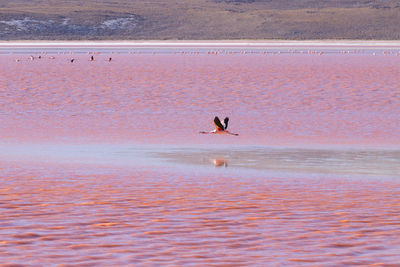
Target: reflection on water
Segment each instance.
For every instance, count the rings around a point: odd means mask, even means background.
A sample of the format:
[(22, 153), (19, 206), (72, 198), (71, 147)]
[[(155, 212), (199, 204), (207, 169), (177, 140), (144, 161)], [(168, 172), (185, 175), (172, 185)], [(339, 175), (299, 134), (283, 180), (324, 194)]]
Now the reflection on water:
[(275, 175), (279, 173), (289, 176), (300, 174), (309, 175), (317, 174), (332, 175), (390, 177), (397, 177), (400, 173), (400, 149), (382, 149), (338, 148), (295, 148), (252, 146), (214, 146), (142, 145), (122, 144), (118, 145), (106, 144), (82, 144), (78, 145), (62, 144), (0, 144), (0, 161), (39, 162), (69, 164), (115, 166), (121, 167), (148, 166), (159, 168), (164, 167), (180, 167), (209, 169), (210, 165), (217, 167), (230, 167), (230, 169), (249, 169)]
[(213, 159), (212, 161), (215, 167), (228, 167), (228, 161), (224, 159)]
[(229, 167), (258, 170), (270, 173), (285, 173), (286, 175), (301, 174), (350, 175), (385, 176), (397, 177), (400, 173), (400, 150), (370, 149), (359, 149), (355, 148), (349, 149), (323, 149), (289, 148), (253, 147), (244, 146), (240, 147), (215, 149), (217, 148), (187, 148), (172, 147), (167, 151), (149, 151), (150, 156), (161, 160), (172, 163), (208, 166), (208, 162), (203, 159), (211, 158), (215, 166), (226, 166), (229, 160)]
[(149, 265), (211, 265), (215, 264), (243, 266), (271, 264), (280, 265), (371, 265), (376, 263), (395, 264), (399, 263), (400, 238), (400, 215), (400, 179), (349, 179), (342, 177), (331, 179), (321, 175), (311, 178), (307, 175), (302, 178), (279, 177), (264, 175), (256, 176), (229, 174), (211, 168), (209, 173), (196, 174), (196, 169), (180, 172), (144, 168), (72, 166), (37, 164), (31, 165), (10, 163), (1, 165), (0, 211), (0, 257), (3, 264), (37, 265), (76, 264), (88, 266), (108, 265), (119, 266), (130, 264)]

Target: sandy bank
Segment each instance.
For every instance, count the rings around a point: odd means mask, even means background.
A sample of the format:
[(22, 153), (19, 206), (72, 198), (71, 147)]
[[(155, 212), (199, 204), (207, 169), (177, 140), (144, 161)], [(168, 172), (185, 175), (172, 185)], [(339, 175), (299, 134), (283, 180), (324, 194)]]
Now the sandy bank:
[(312, 46), (323, 47), (328, 47), (332, 46), (337, 47), (400, 47), (400, 41), (366, 40), (306, 40), (302, 41), (286, 40), (202, 40), (201, 41), (195, 40), (173, 40), (169, 41), (157, 40), (148, 40), (126, 41), (123, 40), (117, 41), (37, 41), (0, 41), (0, 47), (28, 47), (32, 46), (43, 47), (58, 47), (62, 46), (73, 47), (102, 47), (106, 46), (125, 47), (211, 47), (274, 47), (278, 46), (291, 47), (308, 47)]

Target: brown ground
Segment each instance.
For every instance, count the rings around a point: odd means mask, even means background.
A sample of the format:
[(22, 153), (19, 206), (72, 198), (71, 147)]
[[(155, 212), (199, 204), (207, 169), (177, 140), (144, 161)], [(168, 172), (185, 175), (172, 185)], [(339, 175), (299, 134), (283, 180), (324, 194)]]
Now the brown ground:
[[(195, 39), (350, 39), (400, 39), (400, 5), (399, 1), (383, 0), (362, 0), (358, 1), (338, 0), (315, 1), (305, 0), (159, 0), (145, 0), (139, 1), (117, 0), (0, 0), (0, 40), (17, 39)], [(119, 18), (131, 18), (130, 22), (123, 28), (104, 28), (103, 22)], [(25, 20), (21, 26), (17, 20)]]

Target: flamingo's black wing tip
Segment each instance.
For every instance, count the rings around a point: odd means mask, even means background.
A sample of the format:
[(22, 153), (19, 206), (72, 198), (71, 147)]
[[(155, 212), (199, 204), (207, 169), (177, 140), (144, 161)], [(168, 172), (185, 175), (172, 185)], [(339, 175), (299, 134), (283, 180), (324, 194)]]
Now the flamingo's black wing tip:
[(229, 127), (228, 126), (229, 119), (227, 116), (224, 120), (225, 128), (224, 126), (225, 130)]

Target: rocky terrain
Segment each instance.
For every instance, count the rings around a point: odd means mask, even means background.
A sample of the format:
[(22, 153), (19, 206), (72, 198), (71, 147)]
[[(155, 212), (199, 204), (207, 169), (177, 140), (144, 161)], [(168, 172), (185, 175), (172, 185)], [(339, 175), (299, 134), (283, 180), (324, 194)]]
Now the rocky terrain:
[(0, 40), (56, 40), (89, 39), (93, 40), (108, 39), (170, 39), (174, 40), (195, 39), (292, 39), (296, 40), (307, 39), (373, 39), (396, 40), (400, 39), (400, 2), (391, 0), (361, 0), (357, 1), (339, 0), (230, 0), (144, 0), (140, 1), (116, 0), (0, 0)]

